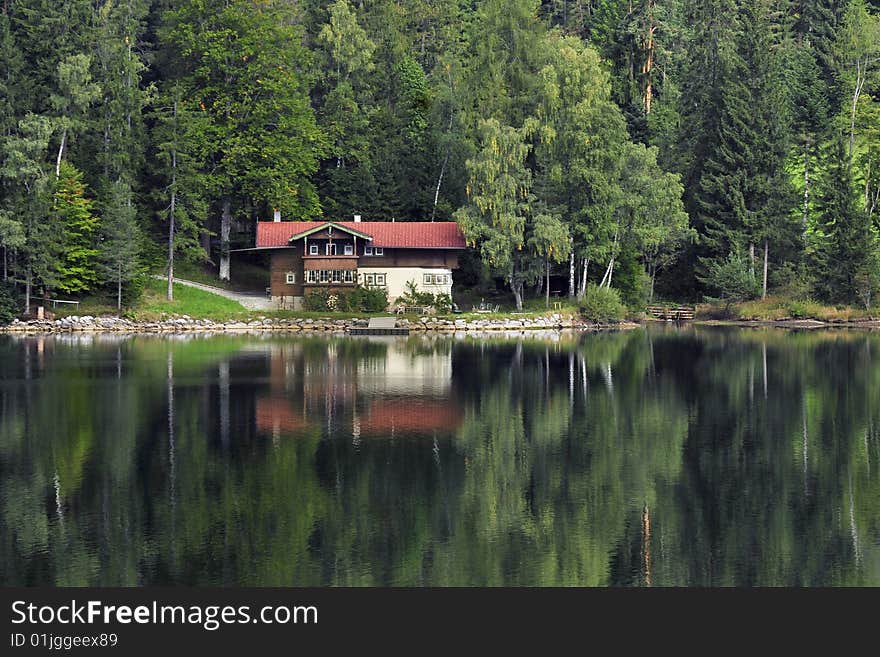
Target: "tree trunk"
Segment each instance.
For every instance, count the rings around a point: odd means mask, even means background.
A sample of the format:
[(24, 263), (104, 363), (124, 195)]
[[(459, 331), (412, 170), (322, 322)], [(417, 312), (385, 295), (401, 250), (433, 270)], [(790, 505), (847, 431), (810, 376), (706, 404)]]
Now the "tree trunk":
[(121, 316), (122, 300), (122, 291), (123, 287), (122, 282), (122, 265), (121, 261), (118, 261), (117, 266), (117, 316)]
[(550, 267), (549, 258), (545, 258), (546, 278), (545, 303), (545, 308), (549, 310), (550, 286)]
[(62, 133), (62, 137), (57, 156), (55, 174), (56, 172), (56, 179), (60, 177), (60, 165), (62, 160), (63, 152), (66, 144), (67, 130), (66, 127)]
[(654, 0), (648, 0), (647, 13), (648, 24), (644, 43), (645, 59), (642, 67), (643, 83), (644, 87), (643, 96), (643, 107), (646, 115), (650, 115), (652, 106), (653, 90), (652, 77), (653, 73), (655, 52), (654, 41), (654, 35), (656, 31), (653, 12), (654, 6)]
[(8, 282), (8, 251), (6, 245), (3, 248), (3, 278), (4, 282)]
[(604, 275), (599, 284), (599, 287), (608, 287), (610, 288), (614, 265), (615, 257), (612, 257), (609, 262)]
[(587, 283), (589, 262), (589, 258), (583, 258), (582, 265), (582, 276), (579, 290), (577, 296), (578, 300), (582, 300), (585, 294), (587, 287)]
[(221, 237), (220, 252), (219, 277), (222, 281), (230, 281), (230, 266), (229, 239), (232, 219), (231, 212), (231, 198), (225, 197), (222, 204), (220, 239)]
[(447, 153), (442, 164), (437, 183), (435, 190), (431, 219), (431, 222), (434, 222), (436, 213), (440, 190), (445, 171), (449, 158), (449, 154)]
[(768, 241), (765, 237), (764, 251), (763, 274), (762, 299), (765, 299), (767, 295), (768, 271), (768, 264), (769, 248)]
[(29, 316), (31, 312), (31, 303), (32, 281), (32, 273), (29, 263), (26, 271), (25, 292), (25, 315)]
[(750, 268), (749, 270), (751, 278), (754, 279), (755, 271), (755, 250), (754, 243), (750, 241), (749, 248)]
[(654, 290), (655, 290), (656, 268), (656, 264), (651, 266), (650, 282), (649, 303), (653, 302)]
[(568, 295), (570, 299), (574, 298), (576, 294), (575, 273), (575, 259), (574, 250), (573, 247), (570, 254), (569, 265), (569, 284)]
[[(175, 212), (176, 208), (176, 148), (172, 152), (172, 170), (171, 193), (169, 217), (168, 252), (167, 297), (168, 302), (173, 301), (174, 261)], [(175, 100), (174, 107), (174, 113), (175, 119), (177, 112), (177, 104)]]
[(856, 77), (851, 110), (851, 120), (849, 144), (849, 153), (851, 161), (854, 154), (854, 142), (855, 120), (857, 110), (857, 106), (863, 86), (865, 82), (865, 75), (867, 72), (868, 64), (867, 59), (863, 68), (861, 59), (856, 57)]
[(803, 209), (802, 225), (803, 239), (806, 243), (809, 214), (809, 191), (810, 187), (809, 170), (809, 146), (807, 143), (804, 150), (804, 186)]
[(516, 283), (512, 274), (509, 278), (509, 282), (512, 293), (513, 293), (517, 310), (521, 312), (523, 308), (522, 289), (522, 283)]

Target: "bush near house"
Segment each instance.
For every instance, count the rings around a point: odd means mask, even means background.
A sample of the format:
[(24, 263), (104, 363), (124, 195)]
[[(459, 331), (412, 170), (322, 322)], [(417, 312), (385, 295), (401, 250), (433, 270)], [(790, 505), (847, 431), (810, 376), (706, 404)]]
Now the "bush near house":
[(416, 282), (413, 279), (406, 282), (406, 292), (398, 298), (398, 303), (407, 306), (415, 306), (432, 307), (440, 314), (447, 314), (451, 312), (452, 308), (452, 297), (448, 294), (435, 294), (428, 292), (418, 291)]
[(305, 294), (304, 309), (308, 311), (320, 312), (324, 311), (341, 312), (381, 312), (387, 309), (388, 303), (387, 291), (382, 288), (373, 288), (357, 287), (349, 291), (337, 291), (331, 292), (318, 290)]

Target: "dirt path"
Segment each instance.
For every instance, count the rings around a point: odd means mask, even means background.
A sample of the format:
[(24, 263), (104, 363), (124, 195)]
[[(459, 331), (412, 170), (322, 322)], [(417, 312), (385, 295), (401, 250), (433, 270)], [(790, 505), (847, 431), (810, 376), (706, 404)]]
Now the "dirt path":
[[(233, 300), (241, 304), (245, 309), (257, 311), (273, 309), (272, 302), (265, 294), (237, 292), (206, 284), (174, 277), (174, 283), (183, 285), (194, 288)], [(153, 276), (158, 279), (167, 281), (167, 277), (162, 275)]]

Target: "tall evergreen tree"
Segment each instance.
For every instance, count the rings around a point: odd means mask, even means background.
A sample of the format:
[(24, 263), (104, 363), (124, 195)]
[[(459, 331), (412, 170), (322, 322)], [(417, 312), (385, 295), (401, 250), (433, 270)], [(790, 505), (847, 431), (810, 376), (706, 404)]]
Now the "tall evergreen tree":
[(823, 300), (833, 303), (858, 303), (864, 291), (865, 280), (871, 281), (869, 269), (876, 267), (877, 239), (866, 214), (860, 207), (853, 187), (852, 168), (848, 150), (847, 135), (842, 131), (838, 131), (824, 150), (822, 173), (817, 182), (817, 204), (819, 208), (816, 233), (813, 237), (812, 260), (816, 288)]
[(140, 271), (139, 255), (141, 251), (141, 233), (137, 221), (136, 211), (132, 203), (132, 193), (127, 183), (120, 181), (113, 185), (108, 202), (105, 207), (100, 226), (100, 249), (95, 253), (100, 259), (100, 264), (93, 269), (101, 274), (102, 282), (113, 284), (116, 294), (117, 314), (122, 311), (124, 286), (132, 281)]

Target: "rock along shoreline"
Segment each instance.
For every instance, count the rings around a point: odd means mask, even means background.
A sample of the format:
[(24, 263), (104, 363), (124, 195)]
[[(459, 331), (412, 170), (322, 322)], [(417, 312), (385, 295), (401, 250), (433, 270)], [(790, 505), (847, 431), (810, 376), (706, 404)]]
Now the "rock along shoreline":
[[(0, 326), (0, 333), (13, 334), (95, 332), (130, 333), (158, 333), (209, 332), (226, 333), (264, 331), (317, 333), (322, 332), (344, 333), (353, 328), (365, 328), (369, 321), (363, 318), (345, 319), (320, 318), (316, 319), (259, 317), (250, 321), (219, 321), (182, 316), (155, 321), (137, 321), (114, 317), (86, 316), (70, 316), (53, 320), (16, 320), (5, 326)], [(618, 329), (635, 328), (637, 324), (625, 323), (610, 325), (599, 325), (559, 314), (517, 319), (443, 319), (431, 317), (423, 317), (418, 320), (396, 319), (396, 327), (409, 329), (412, 333), (425, 332), (472, 332), (575, 329), (586, 330)]]

